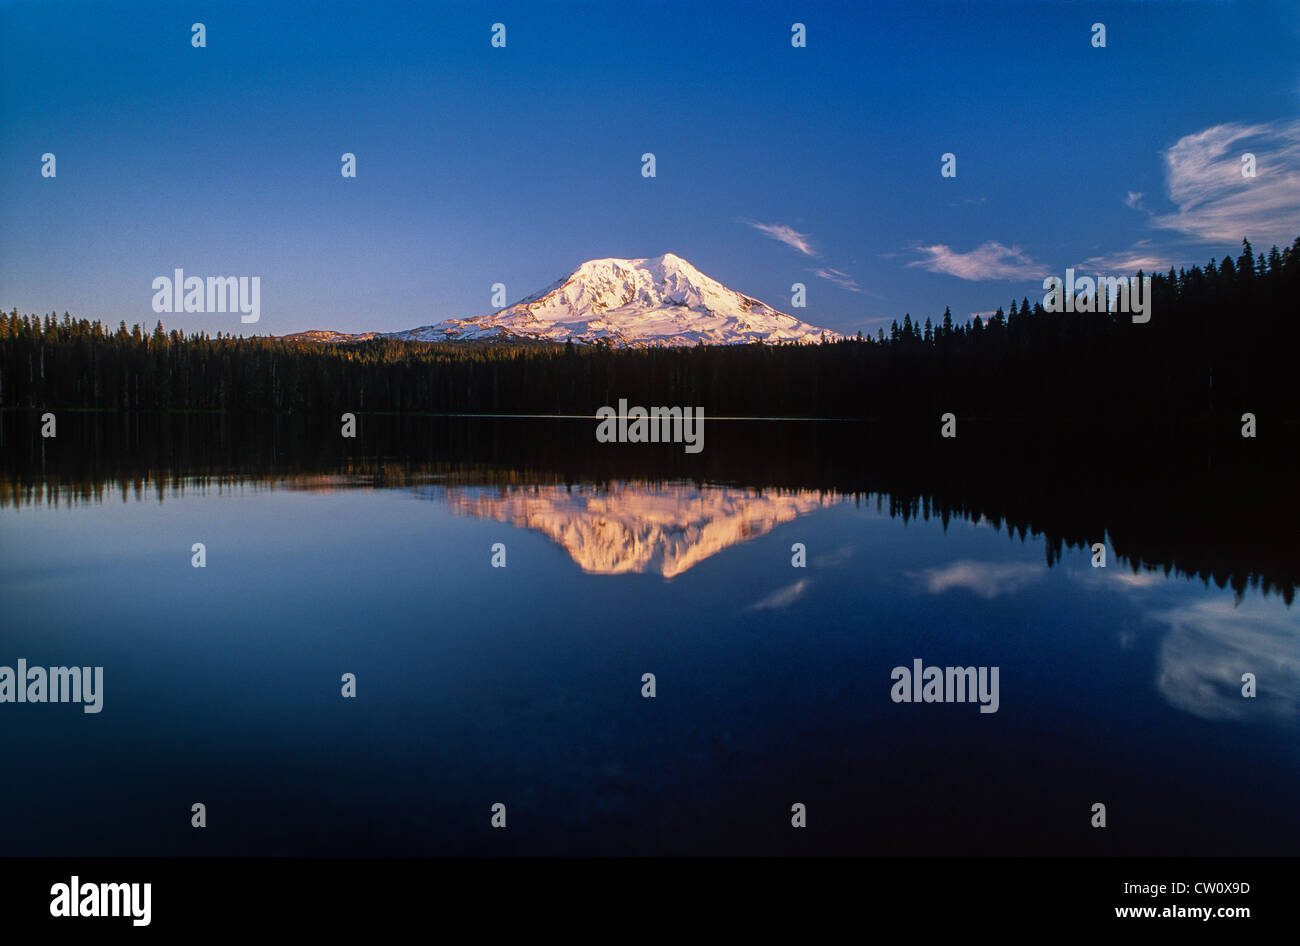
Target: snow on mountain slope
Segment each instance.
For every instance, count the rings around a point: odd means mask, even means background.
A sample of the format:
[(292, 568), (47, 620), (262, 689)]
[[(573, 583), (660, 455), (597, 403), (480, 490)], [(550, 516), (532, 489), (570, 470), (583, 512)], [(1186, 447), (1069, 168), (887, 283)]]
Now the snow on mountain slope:
[(808, 324), (729, 288), (700, 272), (687, 261), (671, 253), (648, 259), (608, 258), (588, 261), (563, 280), (494, 314), (464, 319), (449, 319), (427, 326), (386, 335), (391, 338), (420, 341), (523, 339), (593, 343), (605, 338), (615, 347), (692, 346), (702, 342), (710, 344), (805, 342), (839, 339), (840, 334)]

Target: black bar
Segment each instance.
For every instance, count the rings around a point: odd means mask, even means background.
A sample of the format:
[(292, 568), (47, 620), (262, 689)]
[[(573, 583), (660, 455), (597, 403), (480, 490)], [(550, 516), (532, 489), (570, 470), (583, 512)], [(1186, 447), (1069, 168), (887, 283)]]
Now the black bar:
[[(222, 932), (366, 933), (413, 928), (435, 935), (496, 934), (511, 928), (543, 935), (561, 930), (677, 938), (718, 924), (734, 930), (752, 927), (761, 936), (785, 929), (804, 937), (832, 922), (857, 931), (909, 930), (927, 938), (936, 931), (1030, 932), (1131, 929), (1141, 936), (1206, 928), (1229, 936), (1294, 919), (1294, 859), (1270, 858), (762, 859), (413, 859), (142, 859), (10, 859), (0, 861), (0, 901), (7, 931), (35, 928), (48, 933), (163, 935)], [(76, 875), (80, 884), (150, 883), (149, 924), (136, 927), (131, 917), (52, 917), (52, 888)], [(1248, 909), (1249, 915), (1199, 917), (1162, 912), (1206, 908)], [(1117, 916), (1123, 908), (1154, 908), (1156, 916)], [(1229, 884), (1220, 892), (1205, 892), (1198, 885)]]

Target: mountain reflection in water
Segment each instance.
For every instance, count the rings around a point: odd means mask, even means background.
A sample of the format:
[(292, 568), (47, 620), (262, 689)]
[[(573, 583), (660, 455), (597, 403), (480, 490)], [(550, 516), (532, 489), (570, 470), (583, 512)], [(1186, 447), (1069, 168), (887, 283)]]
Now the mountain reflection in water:
[(770, 491), (677, 483), (656, 486), (633, 482), (613, 482), (601, 485), (507, 487), (499, 490), (464, 488), (446, 489), (446, 503), (458, 514), (488, 519), (539, 532), (562, 546), (585, 573), (603, 575), (649, 572), (671, 579), (725, 549), (766, 534), (779, 525), (848, 499), (840, 494), (808, 490)]

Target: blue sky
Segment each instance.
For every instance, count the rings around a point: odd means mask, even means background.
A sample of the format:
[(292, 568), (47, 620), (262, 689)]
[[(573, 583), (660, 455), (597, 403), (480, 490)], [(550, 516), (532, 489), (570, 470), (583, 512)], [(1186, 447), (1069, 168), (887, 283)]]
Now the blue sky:
[[(0, 306), (154, 325), (152, 279), (168, 274), (261, 276), (261, 322), (245, 326), (232, 314), (164, 315), (167, 328), (273, 334), (320, 328), (387, 331), (491, 312), (491, 284), (505, 282), (510, 302), (544, 287), (591, 257), (678, 254), (731, 287), (832, 330), (871, 332), (906, 313), (937, 318), (948, 304), (961, 319), (1021, 297), (1041, 298), (1043, 278), (1072, 266), (1110, 274), (1188, 264), (1236, 251), (1244, 234), (1261, 250), (1300, 234), (1300, 3), (974, 2), (848, 5), (790, 1), (773, 4), (342, 4), (326, 3), (0, 3)], [(791, 283), (808, 284), (808, 308), (791, 310)], [(1240, 177), (1241, 152), (1257, 154), (1257, 178)], [(341, 153), (357, 154), (357, 179), (340, 176)], [(790, 46), (791, 23), (807, 24), (807, 48)], [(957, 154), (957, 178), (940, 177), (942, 153)], [(191, 23), (207, 26), (207, 48), (191, 47)], [(641, 177), (642, 153), (656, 154), (657, 178)], [(506, 48), (490, 46), (492, 23), (506, 24)], [(43, 153), (56, 154), (57, 178), (40, 176)], [(1092, 23), (1106, 24), (1106, 49), (1091, 46)]]

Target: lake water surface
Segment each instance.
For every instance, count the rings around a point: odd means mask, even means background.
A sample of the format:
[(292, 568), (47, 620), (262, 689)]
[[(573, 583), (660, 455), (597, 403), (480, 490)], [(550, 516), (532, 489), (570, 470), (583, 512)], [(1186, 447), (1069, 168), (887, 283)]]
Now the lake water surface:
[[(102, 712), (61, 704), (0, 704), (0, 853), (24, 855), (734, 853), (975, 854), (1300, 854), (1300, 617), (1295, 609), (1294, 471), (1271, 460), (1201, 451), (1105, 454), (1094, 464), (1049, 449), (952, 451), (881, 439), (854, 424), (711, 421), (704, 455), (690, 458), (671, 445), (595, 445), (590, 420), (377, 419), (357, 443), (226, 420), (87, 417), (62, 421), (58, 441), (32, 439), (23, 419), (5, 418), (8, 469), (0, 496), (0, 664), (103, 666)], [(894, 703), (891, 670), (923, 664), (1000, 668), (997, 713), (973, 703)], [(193, 803), (207, 805), (207, 828), (190, 827)], [(505, 804), (508, 828), (491, 828), (491, 806)], [(1106, 804), (1107, 828), (1090, 827), (1094, 803)], [(793, 804), (806, 805), (807, 829), (791, 828)], [(1256, 674), (1258, 696), (1242, 697), (1242, 674)], [(1092, 542), (1106, 545), (1107, 567), (1093, 567)], [(341, 696), (343, 674), (355, 674), (356, 699)], [(191, 567), (196, 542), (206, 546), (206, 568)], [(642, 697), (643, 674), (655, 674), (655, 698)], [(494, 544), (503, 544), (506, 567), (492, 567)]]

